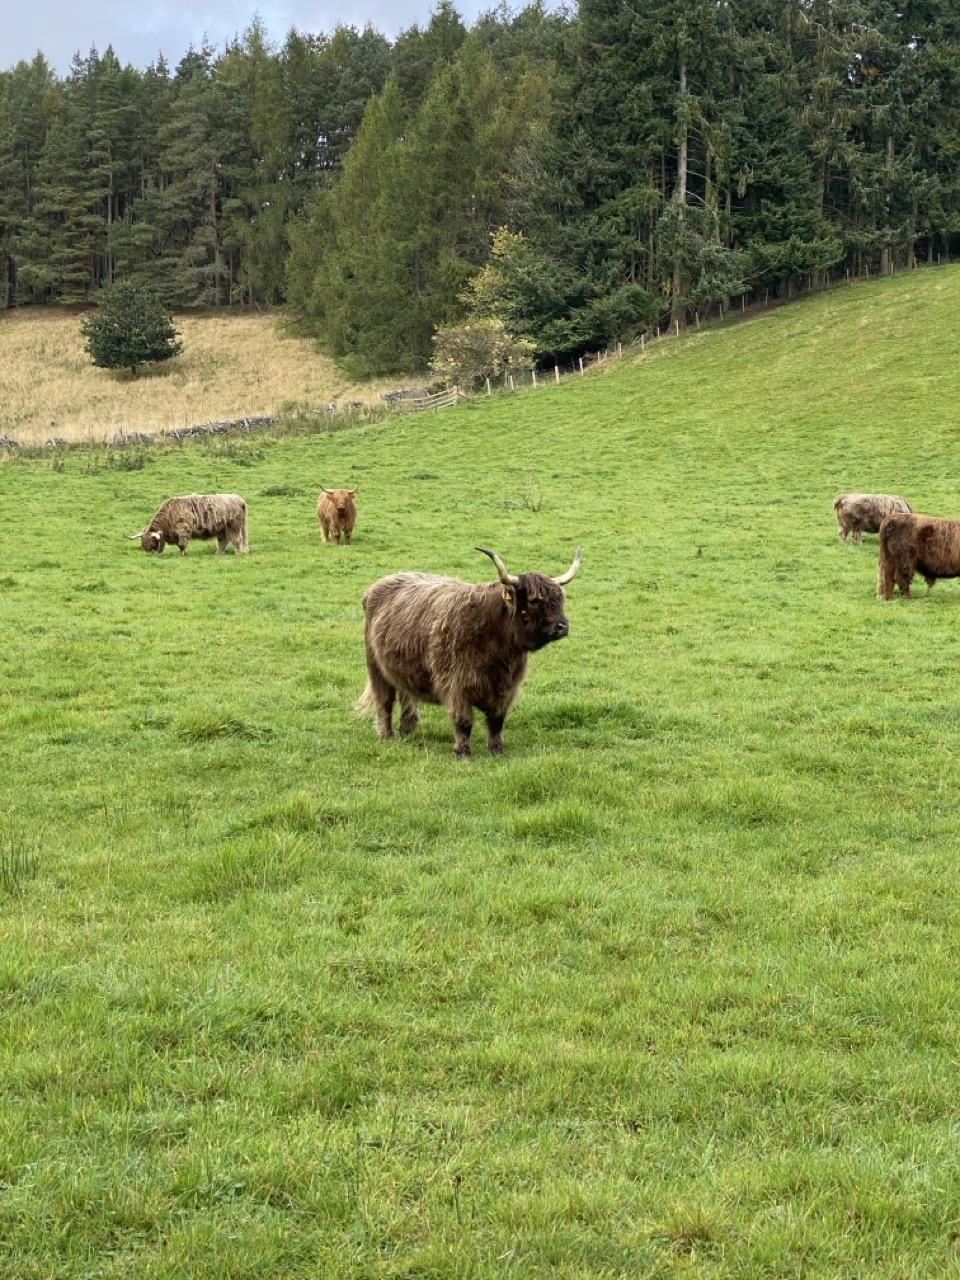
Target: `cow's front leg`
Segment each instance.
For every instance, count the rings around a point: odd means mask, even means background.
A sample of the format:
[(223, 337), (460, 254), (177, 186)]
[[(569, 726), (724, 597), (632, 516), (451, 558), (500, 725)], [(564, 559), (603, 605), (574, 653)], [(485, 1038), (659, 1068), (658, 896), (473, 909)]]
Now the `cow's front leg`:
[(178, 541), (179, 551), (180, 555), (186, 555), (189, 539), (182, 539)]
[(504, 714), (486, 713), (486, 718), (488, 730), (488, 749), (491, 754), (503, 754), (503, 747), (502, 731), (505, 719)]
[(455, 732), (454, 755), (459, 758), (466, 758), (472, 756), (471, 738), (473, 723), (473, 712), (470, 704), (454, 704), (448, 708), (453, 722)]

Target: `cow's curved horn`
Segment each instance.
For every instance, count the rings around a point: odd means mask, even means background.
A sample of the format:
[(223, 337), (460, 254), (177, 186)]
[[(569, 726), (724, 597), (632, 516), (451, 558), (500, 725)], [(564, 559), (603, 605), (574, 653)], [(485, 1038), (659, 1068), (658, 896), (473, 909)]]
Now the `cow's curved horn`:
[(572, 564), (565, 574), (552, 578), (553, 582), (557, 585), (562, 586), (568, 583), (576, 575), (580, 568), (582, 547), (578, 547)]
[(490, 557), (497, 568), (500, 580), (504, 585), (519, 586), (520, 577), (509, 574), (503, 562), (497, 554), (491, 550), (478, 546), (475, 549)]
[(133, 534), (124, 535), (126, 539), (133, 540), (137, 540), (142, 537), (142, 533), (135, 533)]
[(359, 488), (359, 484), (352, 489), (348, 491), (352, 495), (356, 495), (356, 492), (357, 494)]

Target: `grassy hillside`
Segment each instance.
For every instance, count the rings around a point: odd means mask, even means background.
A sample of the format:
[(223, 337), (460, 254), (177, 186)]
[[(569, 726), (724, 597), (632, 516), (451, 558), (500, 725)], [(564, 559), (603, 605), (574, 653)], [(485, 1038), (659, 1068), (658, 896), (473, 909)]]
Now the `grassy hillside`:
[(378, 392), (397, 380), (354, 384), (339, 372), (333, 361), (319, 354), (313, 341), (280, 334), (275, 315), (235, 312), (177, 316), (174, 320), (184, 346), (182, 355), (165, 364), (144, 367), (134, 379), (127, 371), (96, 370), (85, 352), (80, 327), (82, 315), (74, 309), (36, 308), (0, 315), (0, 431), (26, 445), (43, 444), (51, 435), (70, 441), (109, 441), (119, 431), (159, 432), (227, 418), (292, 411), (293, 407), (314, 408), (331, 401), (378, 402)]
[[(631, 1277), (926, 1276), (953, 1273), (960, 1225), (955, 1071), (960, 1049), (957, 869), (960, 717), (951, 677), (960, 637), (960, 584), (884, 604), (875, 599), (876, 537), (840, 548), (830, 503), (840, 489), (893, 490), (928, 512), (960, 514), (956, 475), (960, 271), (950, 268), (861, 286), (668, 344), (579, 381), (317, 438), (216, 440), (126, 457), (93, 452), (0, 464), (0, 742), (0, 1272), (20, 1277)], [(491, 567), (475, 545), (495, 547), (513, 570), (563, 571), (580, 542), (584, 569), (567, 590), (571, 637), (536, 654), (501, 757), (455, 761), (446, 715), (429, 707), (417, 737), (383, 744), (350, 707), (364, 682), (360, 595), (379, 574), (412, 566), (485, 580)], [(167, 494), (236, 489), (250, 501), (251, 555), (147, 556), (121, 536), (141, 527)], [(321, 545), (314, 510), (318, 486), (360, 481), (360, 516), (351, 548)]]

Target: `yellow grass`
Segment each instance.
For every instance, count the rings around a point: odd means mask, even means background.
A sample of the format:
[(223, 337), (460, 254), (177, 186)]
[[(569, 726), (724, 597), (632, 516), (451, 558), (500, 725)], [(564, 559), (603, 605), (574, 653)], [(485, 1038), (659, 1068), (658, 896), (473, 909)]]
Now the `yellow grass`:
[(183, 344), (182, 355), (163, 364), (144, 367), (135, 379), (129, 373), (95, 369), (84, 350), (80, 327), (82, 316), (78, 311), (38, 308), (0, 314), (0, 431), (26, 445), (43, 443), (53, 435), (67, 440), (110, 440), (118, 431), (160, 431), (249, 415), (290, 413), (299, 408), (317, 408), (330, 401), (377, 403), (379, 391), (401, 384), (397, 380), (354, 383), (344, 377), (332, 360), (319, 353), (314, 341), (282, 335), (274, 316), (243, 313), (187, 314), (174, 318)]

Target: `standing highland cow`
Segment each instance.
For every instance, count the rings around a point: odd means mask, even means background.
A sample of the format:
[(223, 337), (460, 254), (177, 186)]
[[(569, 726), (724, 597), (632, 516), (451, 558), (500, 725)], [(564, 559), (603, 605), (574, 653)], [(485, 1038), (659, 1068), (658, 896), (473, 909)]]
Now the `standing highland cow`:
[(359, 487), (353, 489), (341, 488), (330, 490), (324, 489), (318, 501), (317, 514), (321, 524), (323, 541), (335, 541), (339, 546), (341, 533), (344, 535), (346, 544), (350, 544), (353, 529), (356, 521), (357, 511), (354, 499)]
[(833, 504), (839, 527), (838, 534), (842, 543), (852, 534), (855, 543), (862, 544), (862, 533), (877, 533), (883, 520), (887, 515), (897, 512), (911, 513), (913, 509), (903, 498), (895, 495), (855, 493), (837, 495)]
[(506, 716), (517, 697), (526, 672), (529, 653), (569, 634), (562, 589), (580, 568), (580, 547), (569, 570), (555, 579), (536, 572), (516, 576), (509, 573), (495, 552), (477, 548), (492, 559), (498, 570), (498, 583), (469, 584), (454, 578), (416, 572), (399, 573), (379, 579), (363, 595), (368, 683), (356, 709), (376, 707), (379, 736), (391, 739), (394, 701), (399, 693), (402, 710), (398, 731), (404, 736), (419, 724), (419, 701), (442, 704), (450, 714), (455, 730), (454, 755), (470, 757), (474, 707), (482, 711), (488, 723), (488, 751), (497, 754), (503, 751), (502, 730)]
[(960, 520), (939, 518), (920, 514), (894, 513), (885, 518), (880, 529), (880, 548), (878, 572), (878, 593), (889, 600), (898, 586), (902, 597), (910, 598), (912, 577), (919, 572), (931, 588), (938, 579), (960, 577)]
[(162, 552), (168, 543), (178, 545), (181, 555), (185, 555), (191, 538), (205, 539), (217, 538), (217, 554), (225, 552), (227, 545), (232, 542), (236, 553), (241, 554), (248, 552), (247, 529), (247, 503), (238, 494), (192, 494), (168, 499), (159, 509), (148, 526), (140, 533), (126, 536), (132, 540), (140, 539), (143, 550)]

